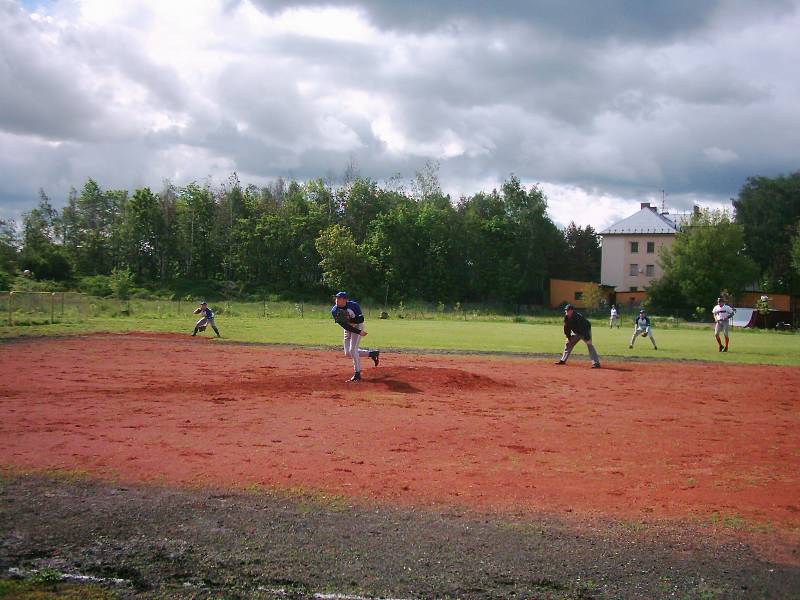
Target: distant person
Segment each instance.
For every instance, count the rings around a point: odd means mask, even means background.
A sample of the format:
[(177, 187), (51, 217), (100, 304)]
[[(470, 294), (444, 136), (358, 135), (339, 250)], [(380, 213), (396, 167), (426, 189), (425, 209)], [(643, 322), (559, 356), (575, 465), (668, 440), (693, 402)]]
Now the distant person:
[(196, 336), (199, 331), (204, 331), (207, 325), (211, 325), (216, 334), (217, 337), (221, 337), (220, 333), (214, 321), (214, 313), (208, 306), (207, 302), (203, 301), (193, 312), (193, 314), (202, 314), (201, 319), (197, 321), (192, 336)]
[[(718, 344), (718, 352), (728, 352), (729, 342), (729, 319), (734, 315), (734, 309), (725, 303), (722, 297), (717, 299), (717, 304), (712, 311), (715, 323), (715, 337)], [(724, 335), (725, 340), (724, 347), (720, 338), (720, 332)]]
[(632, 349), (638, 336), (649, 337), (655, 350), (657, 350), (657, 345), (652, 333), (651, 323), (644, 309), (641, 309), (634, 321), (634, 331), (629, 346)]
[(362, 337), (368, 334), (364, 329), (364, 316), (362, 310), (357, 302), (348, 298), (347, 292), (341, 291), (334, 296), (334, 305), (331, 310), (331, 314), (336, 323), (344, 329), (343, 342), (345, 354), (351, 357), (353, 362), (354, 374), (348, 382), (361, 382), (361, 373), (360, 354), (364, 354), (373, 360), (376, 367), (378, 366), (380, 353), (378, 350), (370, 350), (358, 348)]
[(592, 368), (601, 368), (599, 357), (592, 343), (591, 328), (591, 323), (582, 315), (574, 310), (574, 307), (570, 304), (565, 305), (564, 328), (564, 332), (566, 339), (564, 350), (560, 359), (554, 364), (559, 365), (565, 365), (575, 345), (582, 339), (587, 345), (590, 358), (592, 362)]
[(610, 329), (616, 324), (619, 329), (620, 327), (620, 317), (616, 305), (612, 304), (610, 310)]

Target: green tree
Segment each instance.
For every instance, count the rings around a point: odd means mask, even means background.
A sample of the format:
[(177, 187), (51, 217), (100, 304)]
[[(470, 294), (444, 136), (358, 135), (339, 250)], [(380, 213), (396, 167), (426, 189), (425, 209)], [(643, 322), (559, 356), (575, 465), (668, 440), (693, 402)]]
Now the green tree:
[(132, 272), (127, 269), (114, 269), (109, 277), (109, 285), (115, 297), (121, 300), (128, 300), (130, 296), (130, 292), (134, 284), (134, 277)]
[(582, 299), (587, 308), (589, 313), (591, 313), (598, 308), (599, 308), (602, 295), (599, 285), (595, 283), (590, 283), (583, 287), (582, 293), (583, 291)]
[(364, 287), (368, 265), (365, 249), (356, 243), (349, 229), (341, 225), (333, 225), (320, 233), (315, 242), (317, 252), (322, 258), (319, 264), (322, 270), (322, 278), (325, 285), (330, 289), (356, 290)]
[(746, 253), (756, 262), (761, 272), (762, 276), (775, 291), (796, 292), (800, 286), (800, 279), (792, 269), (790, 250), (796, 223), (800, 220), (800, 170), (789, 175), (772, 178), (762, 177), (749, 177), (734, 201), (736, 221), (743, 229)]
[(70, 224), (76, 270), (82, 274), (90, 275), (101, 274), (106, 275), (110, 273), (116, 259), (115, 244), (119, 238), (114, 235), (114, 227), (127, 198), (127, 191), (114, 191), (104, 192), (95, 180), (90, 178), (86, 182), (73, 207), (75, 222)]
[(22, 249), (20, 253), (18, 263), (21, 269), (31, 271), (38, 279), (52, 279), (59, 280), (68, 279), (71, 273), (71, 266), (61, 246), (56, 244), (55, 238), (59, 225), (58, 215), (50, 203), (49, 199), (44, 192), (40, 190), (40, 203), (23, 217), (23, 228)]
[(601, 251), (600, 238), (592, 227), (588, 225), (584, 228), (578, 226), (572, 221), (564, 231), (566, 250), (563, 258), (564, 262), (564, 272), (567, 278), (579, 281), (599, 281), (601, 268)]
[(797, 222), (796, 229), (796, 233), (793, 238), (792, 242), (791, 251), (791, 263), (794, 269), (796, 276), (800, 278), (800, 221)]
[(693, 216), (688, 226), (678, 233), (672, 246), (662, 248), (660, 262), (668, 281), (676, 283), (683, 297), (687, 307), (712, 306), (722, 290), (727, 289), (735, 297), (757, 278), (758, 268), (754, 261), (744, 254), (744, 234), (741, 226), (731, 221), (727, 212), (716, 210), (704, 210)]
[(142, 188), (135, 191), (123, 210), (121, 222), (117, 228), (117, 235), (120, 240), (120, 264), (131, 271), (137, 277), (152, 281), (158, 277), (160, 270), (159, 266), (160, 246), (163, 242), (164, 221), (158, 198), (149, 188)]
[(215, 249), (213, 235), (215, 212), (213, 195), (208, 186), (200, 187), (197, 183), (193, 182), (178, 190), (176, 202), (176, 230), (178, 238), (177, 251), (180, 258), (178, 274), (191, 279), (208, 279), (216, 274)]
[(0, 270), (10, 273), (16, 270), (19, 250), (19, 242), (15, 224), (13, 220), (6, 220), (0, 219)]

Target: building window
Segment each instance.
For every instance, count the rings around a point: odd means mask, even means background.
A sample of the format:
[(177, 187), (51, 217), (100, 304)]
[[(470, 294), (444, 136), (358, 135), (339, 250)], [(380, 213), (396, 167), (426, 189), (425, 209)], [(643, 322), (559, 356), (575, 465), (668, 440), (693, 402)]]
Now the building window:
[(655, 252), (655, 243), (653, 242), (647, 242), (646, 249), (647, 253), (652, 254)]
[(655, 276), (655, 269), (654, 265), (646, 265), (646, 276), (651, 277)]
[(630, 264), (629, 274), (630, 276), (634, 276), (638, 275), (638, 264)]
[(630, 242), (630, 252), (633, 253), (638, 253), (638, 242)]
[[(632, 292), (636, 292), (638, 291), (638, 287), (636, 286), (631, 286), (629, 291)], [(632, 301), (634, 301), (634, 298), (629, 299)]]
[(574, 300), (576, 300), (577, 301), (582, 299), (583, 297), (583, 291), (575, 291), (574, 296)]

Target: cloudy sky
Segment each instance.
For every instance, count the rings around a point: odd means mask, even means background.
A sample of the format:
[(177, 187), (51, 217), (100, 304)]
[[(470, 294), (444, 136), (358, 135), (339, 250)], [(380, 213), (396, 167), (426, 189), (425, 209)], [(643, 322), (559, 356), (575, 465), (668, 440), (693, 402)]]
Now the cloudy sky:
[(429, 159), (439, 163), (442, 187), (454, 197), (493, 189), (514, 172), (525, 184), (540, 183), (548, 195), (551, 216), (562, 225), (571, 220), (600, 229), (637, 209), (640, 201), (660, 202), (662, 189), (672, 211), (688, 210), (694, 202), (715, 206), (727, 204), (750, 175), (784, 175), (800, 169), (800, 43), (800, 0), (603, 0), (443, 0), (423, 2), (383, 0), (0, 0), (0, 217), (15, 218), (36, 204), (40, 187), (61, 207), (71, 185), (80, 188), (89, 176), (106, 188), (161, 187), (163, 182), (223, 181), (235, 170), (244, 183), (262, 184), (277, 178), (339, 177), (352, 160), (361, 174), (382, 183), (398, 173), (409, 180)]

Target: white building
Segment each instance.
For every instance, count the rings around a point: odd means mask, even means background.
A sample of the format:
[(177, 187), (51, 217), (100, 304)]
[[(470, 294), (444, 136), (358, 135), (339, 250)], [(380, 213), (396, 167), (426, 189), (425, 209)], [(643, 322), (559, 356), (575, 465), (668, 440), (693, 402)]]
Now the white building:
[(661, 277), (663, 272), (659, 264), (659, 251), (663, 247), (672, 245), (679, 228), (667, 213), (660, 214), (656, 208), (648, 203), (642, 203), (638, 212), (610, 226), (599, 234), (602, 238), (601, 271), (601, 284), (607, 286), (612, 286), (617, 293), (645, 291), (650, 282)]

